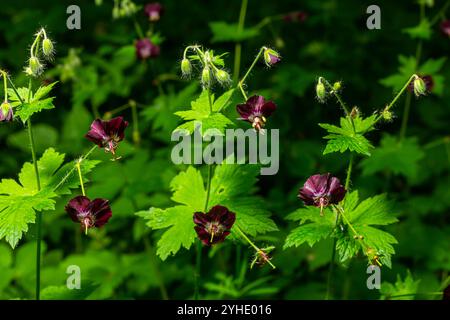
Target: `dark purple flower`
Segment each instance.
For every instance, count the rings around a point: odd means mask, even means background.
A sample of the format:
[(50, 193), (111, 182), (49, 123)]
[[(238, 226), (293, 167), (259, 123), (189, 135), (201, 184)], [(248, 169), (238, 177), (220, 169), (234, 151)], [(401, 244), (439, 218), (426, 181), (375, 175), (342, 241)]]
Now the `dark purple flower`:
[(450, 37), (450, 20), (445, 20), (441, 22), (440, 27), (441, 32), (448, 37)]
[(287, 14), (283, 16), (283, 20), (287, 22), (303, 22), (306, 20), (307, 16), (306, 12), (298, 11), (296, 12), (292, 12)]
[(230, 234), (230, 230), (234, 223), (236, 218), (235, 213), (231, 212), (224, 206), (216, 205), (207, 213), (198, 212), (194, 213), (193, 220), (196, 225), (194, 228), (199, 238), (204, 244), (209, 246), (218, 243), (223, 242), (228, 235)]
[(11, 105), (8, 101), (5, 101), (1, 104), (0, 109), (0, 122), (9, 122), (13, 120), (13, 109)]
[[(423, 81), (425, 85), (426, 92), (431, 92), (434, 87), (434, 83), (433, 79), (431, 75), (423, 75), (425, 76), (420, 76), (420, 77)], [(411, 80), (411, 81), (408, 86), (408, 90), (412, 93), (414, 93), (417, 95), (414, 84), (415, 79)]]
[(111, 217), (112, 213), (108, 200), (104, 199), (97, 198), (92, 201), (88, 198), (84, 196), (78, 196), (69, 201), (65, 208), (66, 211), (74, 222), (79, 222), (86, 233), (89, 228), (98, 227), (98, 228), (106, 224)]
[(123, 120), (123, 117), (117, 117), (107, 121), (97, 119), (91, 124), (91, 128), (89, 132), (85, 136), (85, 137), (102, 148), (105, 148), (105, 150), (110, 152), (114, 155), (119, 142), (124, 139), (124, 132), (127, 126), (128, 126), (128, 122)]
[(271, 101), (265, 101), (264, 97), (255, 95), (251, 97), (243, 104), (237, 104), (236, 108), (241, 117), (239, 120), (244, 120), (249, 122), (257, 131), (261, 130), (264, 126), (266, 122), (266, 118), (270, 116), (276, 109), (275, 103)]
[(160, 18), (164, 12), (164, 9), (162, 5), (161, 4), (156, 2), (157, 3), (150, 3), (146, 5), (144, 9), (145, 13), (148, 17), (149, 21), (154, 22), (158, 21), (161, 19)]
[(304, 185), (300, 190), (298, 195), (300, 199), (302, 199), (305, 205), (313, 205), (321, 208), (321, 216), (323, 213), (323, 208), (331, 204), (337, 204), (344, 198), (346, 191), (344, 187), (340, 183), (339, 179), (335, 177), (332, 177), (330, 173), (320, 175), (319, 173), (308, 178)]
[(159, 56), (160, 52), (160, 47), (154, 44), (147, 38), (142, 38), (144, 39), (137, 40), (135, 44), (136, 52), (137, 57), (142, 60)]

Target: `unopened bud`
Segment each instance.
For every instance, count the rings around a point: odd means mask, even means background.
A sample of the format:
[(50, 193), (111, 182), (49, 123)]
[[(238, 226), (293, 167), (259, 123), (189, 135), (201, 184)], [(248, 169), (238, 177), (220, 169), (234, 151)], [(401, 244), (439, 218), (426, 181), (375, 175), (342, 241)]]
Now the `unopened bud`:
[(216, 78), (219, 83), (223, 86), (228, 86), (231, 82), (230, 75), (224, 70), (218, 70), (216, 73)]
[(0, 106), (0, 121), (3, 122), (3, 121), (8, 122), (13, 120), (13, 110), (11, 105), (8, 101), (4, 101)]
[(426, 85), (424, 81), (421, 77), (416, 76), (413, 83), (414, 94), (418, 97), (421, 95), (425, 95), (427, 90)]
[(319, 80), (316, 86), (316, 93), (317, 99), (318, 99), (320, 103), (323, 103), (325, 101), (326, 95), (326, 91), (325, 86), (321, 80)]
[(54, 52), (54, 46), (51, 40), (47, 38), (45, 38), (42, 43), (42, 48), (44, 56), (48, 58), (51, 58)]
[(265, 48), (264, 51), (264, 60), (267, 66), (272, 66), (279, 62), (281, 59), (279, 53), (274, 50), (269, 48)]
[(333, 91), (338, 92), (339, 92), (342, 87), (342, 86), (341, 82), (337, 81), (339, 82), (335, 82), (333, 85)]
[(189, 77), (191, 74), (192, 70), (192, 66), (189, 59), (185, 58), (181, 61), (181, 70), (183, 77)]
[(211, 79), (210, 68), (207, 66), (205, 66), (202, 71), (201, 80), (202, 83), (205, 88), (209, 88), (211, 85)]
[(31, 75), (36, 76), (40, 75), (43, 70), (43, 66), (37, 57), (33, 56), (29, 58), (29, 68), (31, 72)]

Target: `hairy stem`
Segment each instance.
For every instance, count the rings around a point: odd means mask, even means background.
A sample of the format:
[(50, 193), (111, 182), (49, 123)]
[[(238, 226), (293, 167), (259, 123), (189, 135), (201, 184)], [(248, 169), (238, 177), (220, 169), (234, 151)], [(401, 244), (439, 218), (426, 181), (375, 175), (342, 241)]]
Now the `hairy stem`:
[[(249, 243), (251, 247), (255, 250), (257, 254), (261, 254), (265, 252), (264, 251), (254, 244), (240, 228), (236, 223), (233, 228), (234, 229), (238, 232), (238, 233), (245, 241)], [(275, 265), (268, 259), (265, 261), (274, 269), (276, 269)]]
[[(238, 80), (240, 71), (241, 59), (242, 45), (240, 41), (235, 44), (235, 55), (234, 64), (233, 81), (235, 84)], [(241, 5), (238, 24), (237, 33), (241, 33), (244, 27), (246, 13), (248, 4), (248, 0), (242, 0)]]
[(259, 51), (257, 55), (249, 68), (242, 79), (239, 82), (237, 86), (239, 87), (244, 98), (247, 100), (247, 96), (244, 89), (243, 88), (245, 81), (253, 69), (257, 62), (260, 58), (266, 48), (264, 47), (262, 47)]

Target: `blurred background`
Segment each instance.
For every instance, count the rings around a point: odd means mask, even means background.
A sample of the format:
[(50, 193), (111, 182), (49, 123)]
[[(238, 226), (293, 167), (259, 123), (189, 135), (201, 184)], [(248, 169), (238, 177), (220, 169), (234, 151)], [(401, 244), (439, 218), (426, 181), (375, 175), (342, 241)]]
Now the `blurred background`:
[[(90, 176), (87, 195), (111, 199), (114, 215), (108, 226), (84, 236), (63, 210), (68, 198), (59, 198), (56, 211), (43, 214), (44, 257), (42, 288), (48, 288), (46, 297), (65, 284), (67, 265), (80, 265), (86, 283), (78, 298), (103, 299), (187, 299), (193, 296), (194, 250), (183, 250), (163, 263), (155, 254), (155, 245), (161, 231), (152, 231), (133, 213), (150, 208), (171, 206), (169, 182), (185, 166), (174, 166), (170, 160), (170, 133), (181, 121), (172, 113), (188, 108), (201, 89), (197, 83), (180, 79), (179, 63), (186, 45), (201, 44), (218, 52), (230, 52), (224, 59), (228, 70), (233, 74), (236, 39), (242, 42), (241, 77), (263, 44), (281, 52), (282, 61), (270, 69), (259, 63), (247, 82), (250, 93), (258, 93), (277, 102), (278, 110), (270, 119), (270, 128), (280, 128), (280, 169), (277, 175), (260, 177), (258, 193), (263, 196), (280, 230), (255, 239), (277, 245), (272, 258), (278, 268), (273, 272), (267, 267), (250, 270), (251, 250), (227, 241), (218, 251), (210, 250), (201, 278), (203, 298), (324, 299), (331, 243), (324, 240), (312, 248), (306, 245), (286, 250), (281, 249), (287, 234), (297, 225), (284, 218), (303, 204), (297, 198), (298, 189), (311, 174), (329, 172), (344, 179), (349, 154), (323, 155), (325, 132), (317, 123), (337, 123), (342, 111), (332, 98), (322, 105), (315, 98), (315, 82), (320, 75), (343, 84), (342, 96), (350, 107), (357, 106), (363, 115), (369, 115), (385, 106), (413, 72), (433, 77), (433, 86), (428, 96), (418, 99), (412, 95), (402, 97), (393, 110), (396, 116), (391, 123), (384, 123), (368, 136), (377, 148), (370, 159), (357, 158), (351, 185), (359, 190), (362, 199), (382, 192), (395, 201), (400, 222), (387, 228), (398, 240), (392, 269), (382, 269), (382, 281), (392, 283), (389, 294), (415, 291), (419, 293), (440, 291), (447, 284), (450, 267), (450, 205), (449, 170), (450, 156), (449, 109), (450, 93), (448, 89), (450, 41), (449, 31), (442, 22), (450, 17), (447, 0), (381, 1), (381, 30), (369, 30), (366, 26), (368, 1), (306, 0), (259, 1), (249, 0), (245, 20), (245, 35), (240, 39), (233, 38), (233, 24), (238, 22), (242, 2), (229, 0), (161, 1), (165, 11), (159, 21), (151, 24), (144, 12), (145, 1), (135, 0), (136, 14), (112, 13), (122, 1), (76, 1), (81, 10), (81, 30), (68, 30), (66, 8), (75, 1), (41, 1), (3, 0), (0, 13), (0, 67), (7, 70), (18, 86), (27, 86), (23, 70), (34, 33), (43, 26), (56, 44), (56, 56), (45, 72), (42, 82), (59, 81), (54, 91), (56, 110), (40, 112), (33, 120), (38, 155), (51, 146), (65, 154), (68, 162), (87, 151), (91, 144), (83, 137), (94, 118), (122, 115), (130, 122), (126, 141), (120, 146), (121, 162), (113, 162), (100, 150), (91, 157), (104, 160)], [(14, 252), (3, 239), (0, 243), (0, 299), (34, 298), (35, 245), (33, 225)], [(20, 121), (10, 124), (0, 123), (0, 178), (16, 178), (23, 163), (31, 160), (26, 132)], [(335, 269), (334, 299), (379, 299), (382, 293), (366, 289), (366, 259), (362, 257)], [(135, 45), (141, 28), (160, 49), (160, 55), (143, 60), (137, 57)], [(238, 118), (234, 107), (229, 107), (230, 119)], [(405, 110), (409, 110), (408, 122), (404, 120)], [(438, 296), (418, 296), (425, 299)]]

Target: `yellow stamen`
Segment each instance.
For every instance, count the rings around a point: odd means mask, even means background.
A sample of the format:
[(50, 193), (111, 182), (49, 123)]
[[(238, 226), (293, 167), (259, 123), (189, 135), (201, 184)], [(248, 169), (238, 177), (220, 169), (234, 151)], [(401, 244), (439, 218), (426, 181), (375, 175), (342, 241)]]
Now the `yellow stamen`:
[(214, 230), (212, 230), (210, 242), (212, 243), (214, 236)]

